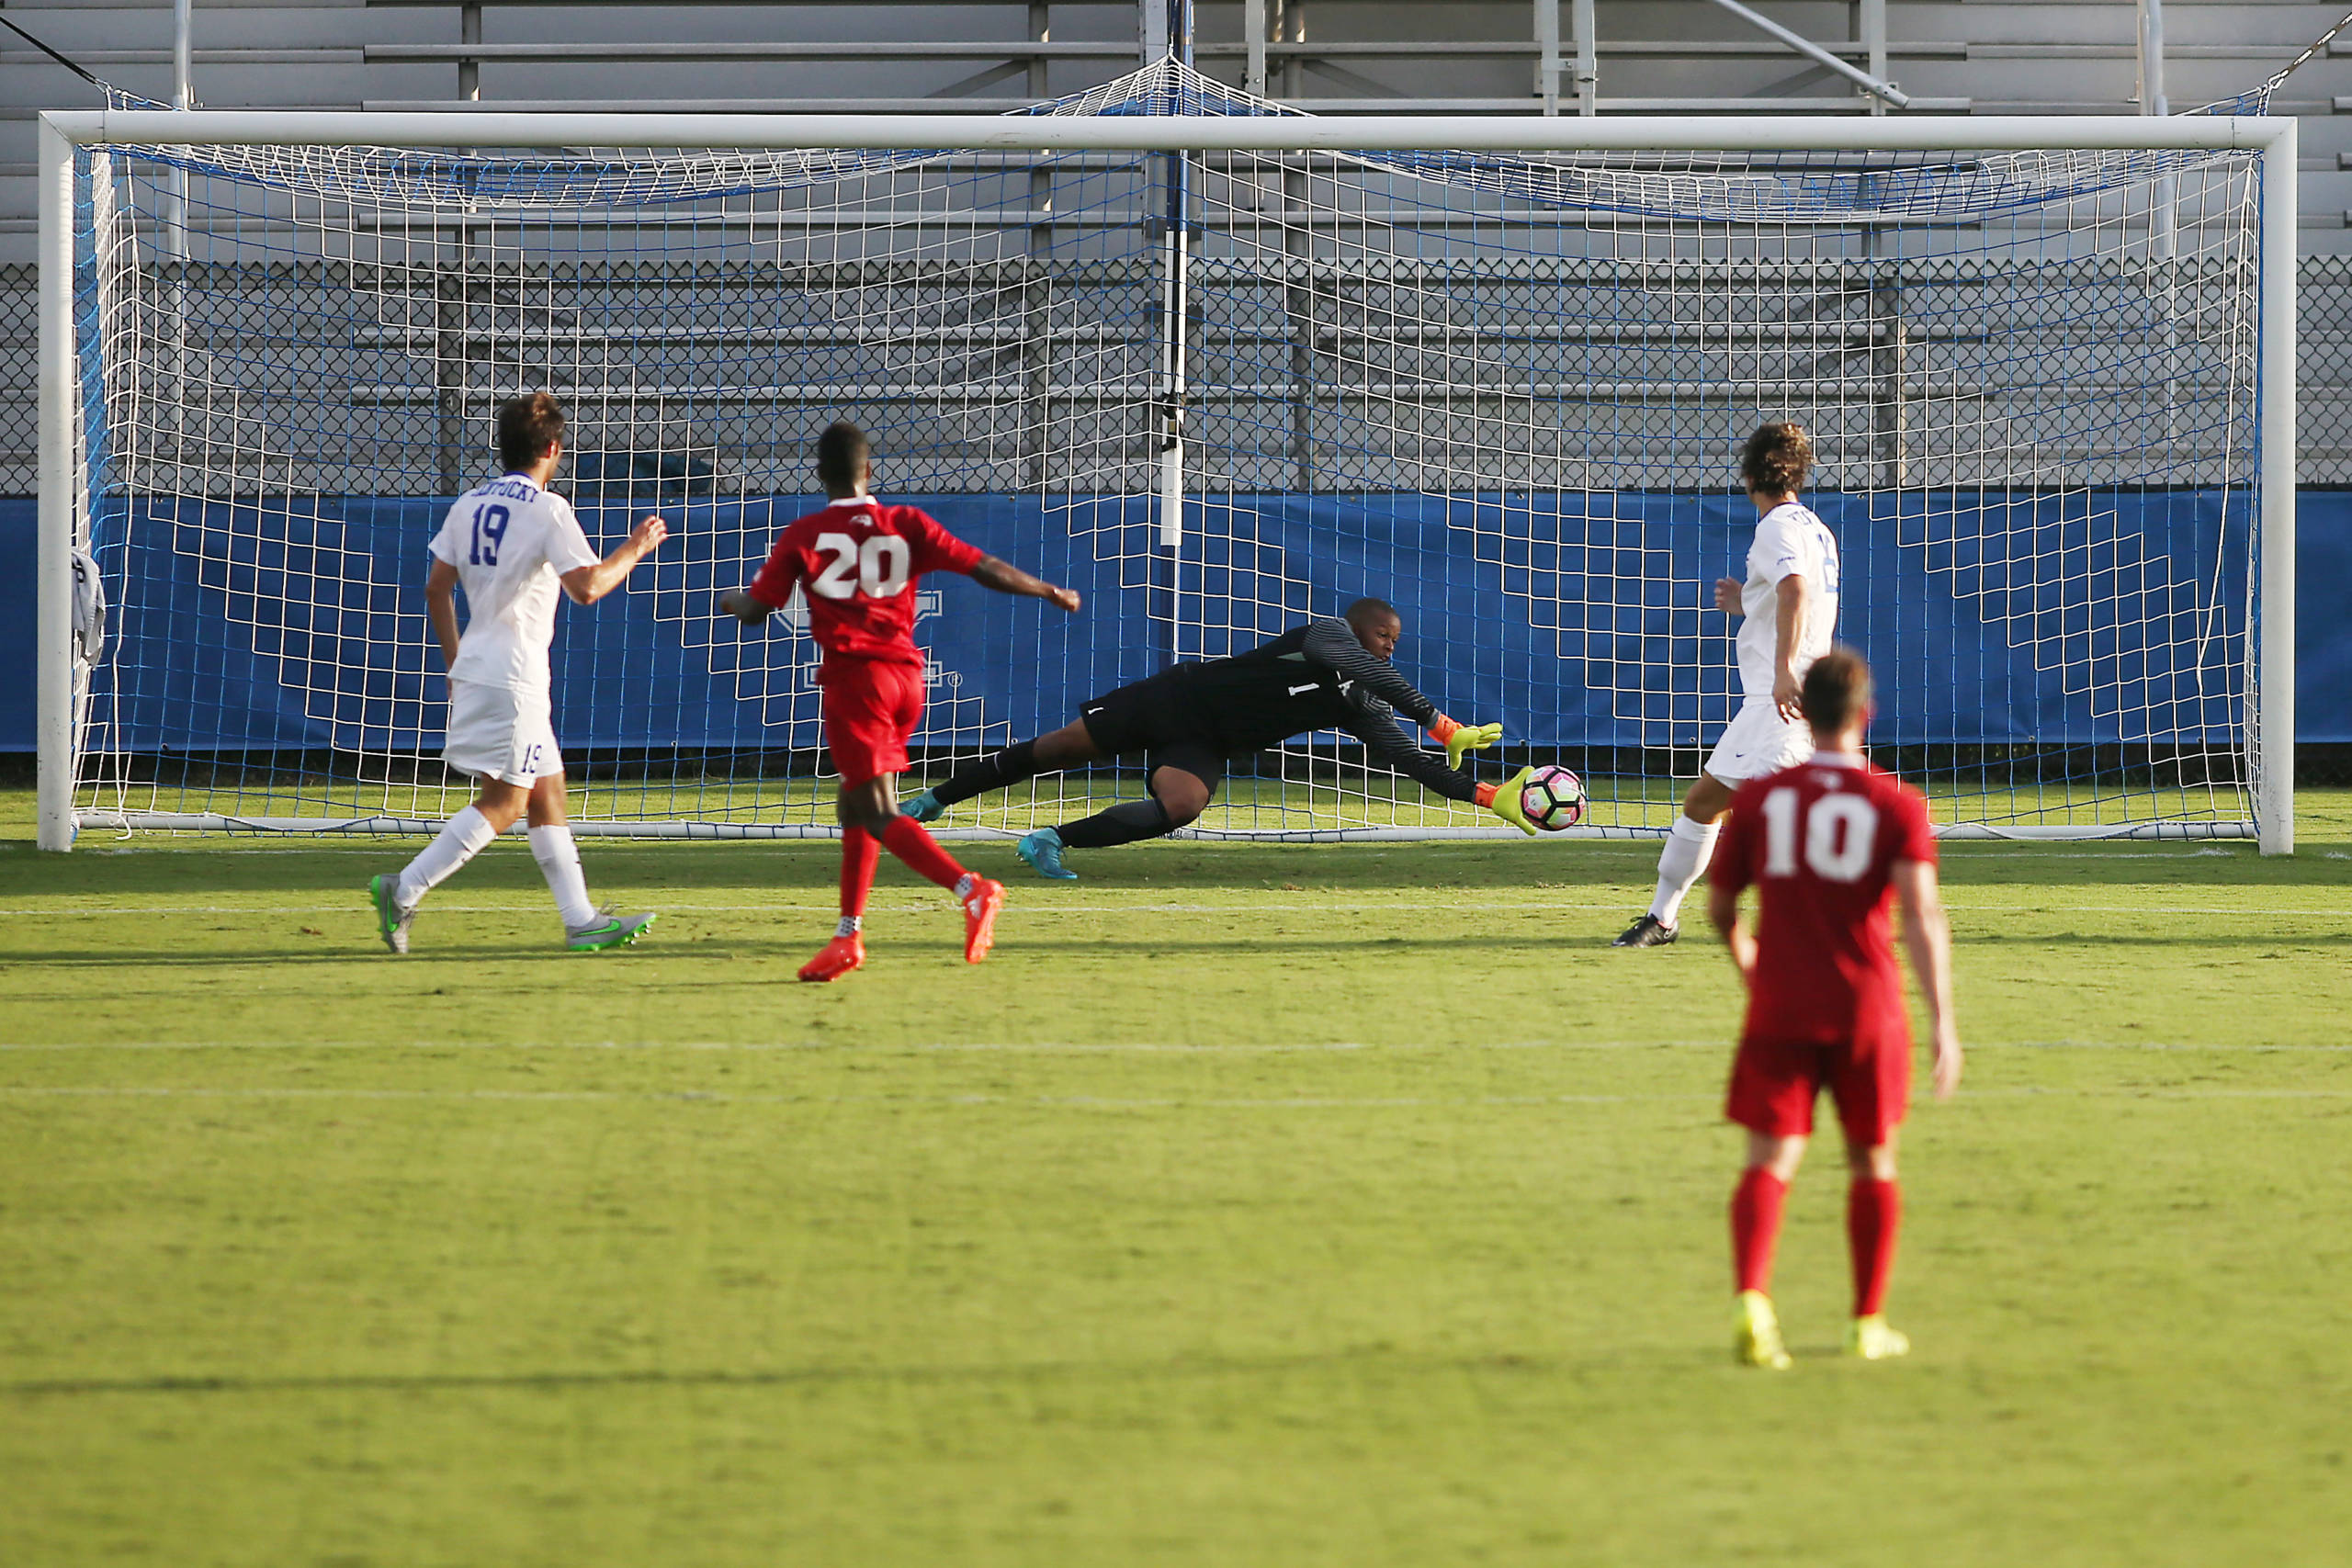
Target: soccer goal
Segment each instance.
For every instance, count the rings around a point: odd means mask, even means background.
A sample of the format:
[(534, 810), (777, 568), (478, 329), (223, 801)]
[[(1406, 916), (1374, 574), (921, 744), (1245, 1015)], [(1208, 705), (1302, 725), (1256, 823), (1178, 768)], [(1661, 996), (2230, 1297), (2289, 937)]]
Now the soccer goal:
[[(796, 615), (741, 629), (713, 601), (752, 572), (775, 530), (812, 505), (809, 443), (835, 417), (870, 430), (881, 491), (1088, 597), (1075, 619), (932, 579), (920, 606), (933, 682), (917, 775), (1065, 722), (1083, 700), (1175, 660), (1220, 657), (1370, 594), (1403, 612), (1402, 671), (1458, 718), (1504, 724), (1507, 760), (1563, 761), (1589, 783), (1588, 833), (1657, 833), (1739, 697), (1713, 579), (1737, 572), (1754, 515), (1734, 475), (1739, 441), (1765, 418), (1801, 421), (1821, 459), (1807, 497), (1842, 543), (1841, 627), (1879, 671), (1878, 754), (1928, 789), (1946, 831), (1988, 837), (2245, 837), (2291, 849), (2295, 122), (2268, 117), (1690, 119), (1313, 118), (1245, 96), (1171, 60), (1086, 96), (1001, 118), (89, 110), (41, 121), (40, 839), (62, 849), (79, 829), (416, 832), (468, 798), (439, 761), (444, 690), (421, 596), (425, 543), (452, 497), (492, 472), (491, 412), (505, 396), (546, 387), (572, 412), (566, 484), (594, 539), (659, 510), (674, 536), (622, 594), (560, 621), (554, 683), (581, 831), (697, 837), (821, 834), (832, 827), (812, 649)], [(1509, 832), (1367, 762), (1346, 737), (1311, 736), (1239, 768), (1199, 831), (1295, 838)], [(1001, 831), (1060, 820), (1132, 780), (1072, 773), (946, 824)]]

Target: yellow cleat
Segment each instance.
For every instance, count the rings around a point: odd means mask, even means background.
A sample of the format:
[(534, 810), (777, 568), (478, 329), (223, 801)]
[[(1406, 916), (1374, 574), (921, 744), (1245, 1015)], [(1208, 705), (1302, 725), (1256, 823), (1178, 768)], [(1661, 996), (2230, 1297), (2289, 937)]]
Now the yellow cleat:
[(1849, 1330), (1847, 1348), (1849, 1355), (1867, 1360), (1886, 1359), (1908, 1355), (1911, 1344), (1905, 1335), (1889, 1325), (1881, 1314), (1854, 1318)]
[(1778, 1371), (1790, 1369), (1792, 1361), (1784, 1346), (1774, 1309), (1768, 1296), (1758, 1291), (1742, 1292), (1736, 1298), (1735, 1355), (1742, 1364)]

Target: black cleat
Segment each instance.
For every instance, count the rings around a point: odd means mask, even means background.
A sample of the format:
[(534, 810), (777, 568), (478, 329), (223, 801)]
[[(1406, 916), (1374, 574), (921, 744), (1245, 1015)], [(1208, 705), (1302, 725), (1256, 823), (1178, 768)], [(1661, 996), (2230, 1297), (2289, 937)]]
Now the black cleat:
[(1610, 945), (1618, 948), (1645, 948), (1667, 945), (1678, 941), (1679, 927), (1667, 925), (1646, 911)]

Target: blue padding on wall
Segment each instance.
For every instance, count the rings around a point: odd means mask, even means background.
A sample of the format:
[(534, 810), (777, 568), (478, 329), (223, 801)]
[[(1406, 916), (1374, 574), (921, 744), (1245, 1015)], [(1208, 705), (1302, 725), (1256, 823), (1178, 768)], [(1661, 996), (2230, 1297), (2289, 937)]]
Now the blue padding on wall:
[[(1714, 576), (1736, 573), (1753, 515), (1744, 502), (1635, 493), (1578, 497), (1238, 497), (1195, 505), (1174, 597), (1181, 629), (1170, 645), (1166, 556), (1154, 556), (1148, 502), (1114, 497), (1044, 510), (1033, 497), (910, 497), (975, 544), (1080, 589), (1090, 604), (1076, 619), (947, 577), (918, 633), (957, 698), (977, 698), (989, 742), (1059, 725), (1087, 697), (1182, 656), (1223, 654), (1367, 592), (1397, 602), (1408, 622), (1399, 666), (1450, 712), (1504, 721), (1512, 739), (1542, 746), (1698, 744), (1733, 701), (1725, 623), (1700, 607)], [(1814, 499), (1845, 552), (1843, 632), (1882, 667), (1882, 742), (2126, 741), (2156, 737), (2223, 744), (2229, 721), (2215, 676), (2239, 655), (2223, 628), (2242, 617), (2243, 581), (2216, 563), (2239, 550), (2215, 492), (1941, 492)], [(152, 513), (131, 547), (101, 518), (100, 551), (113, 588), (126, 741), (190, 749), (437, 746), (441, 682), (427, 675), (422, 615), (423, 547), (442, 512), (433, 502), (305, 498), (251, 505), (184, 502)], [(765, 536), (808, 503), (782, 497), (663, 507), (678, 530), (658, 575), (590, 610), (562, 610), (556, 652), (557, 729), (567, 747), (812, 748), (820, 739), (806, 690), (805, 647), (741, 647), (707, 619), (709, 595), (746, 576)], [(2305, 491), (2301, 500), (2300, 739), (2352, 742), (2352, 628), (2336, 585), (2352, 580), (2352, 491)], [(0, 500), (0, 651), (21, 678), (0, 682), (0, 750), (33, 749), (34, 504)], [(617, 538), (629, 516), (619, 508), (586, 516), (591, 537)], [(2165, 553), (2138, 556), (2141, 538), (2167, 540)]]

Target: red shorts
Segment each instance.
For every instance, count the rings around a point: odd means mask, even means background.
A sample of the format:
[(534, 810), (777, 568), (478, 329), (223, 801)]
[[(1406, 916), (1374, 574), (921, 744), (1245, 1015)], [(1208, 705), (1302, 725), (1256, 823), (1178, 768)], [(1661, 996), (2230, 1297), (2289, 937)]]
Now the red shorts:
[(1848, 1142), (1869, 1148), (1882, 1144), (1905, 1117), (1912, 1057), (1908, 1041), (1898, 1035), (1870, 1047), (1781, 1043), (1745, 1037), (1736, 1053), (1725, 1109), (1726, 1119), (1770, 1137), (1810, 1135), (1814, 1129), (1814, 1106), (1820, 1090), (1828, 1089)]
[(828, 660), (821, 671), (823, 718), (827, 743), (843, 787), (855, 787), (880, 776), (906, 772), (910, 764), (906, 742), (921, 722), (925, 694), (923, 673), (919, 667), (871, 660)]

